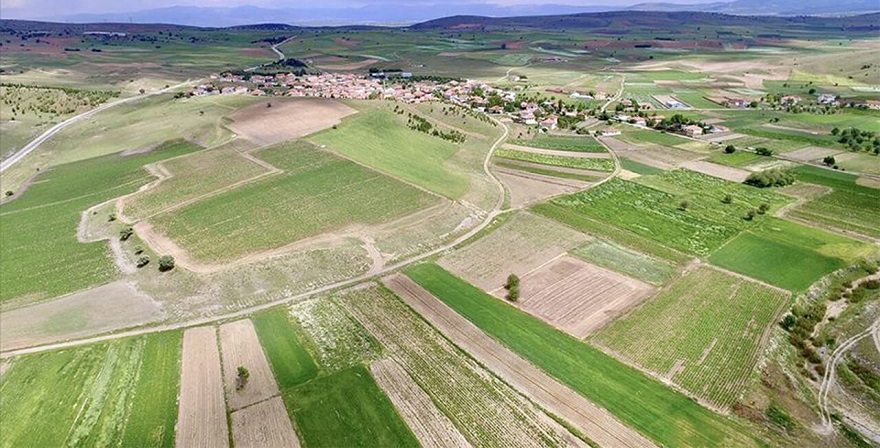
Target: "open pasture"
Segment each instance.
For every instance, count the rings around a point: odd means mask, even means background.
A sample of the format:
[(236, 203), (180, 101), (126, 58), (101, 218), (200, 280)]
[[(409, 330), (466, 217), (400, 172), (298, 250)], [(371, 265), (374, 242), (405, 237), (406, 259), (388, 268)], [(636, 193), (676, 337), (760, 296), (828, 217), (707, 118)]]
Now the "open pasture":
[(406, 275), (499, 342), (618, 418), (622, 422), (661, 445), (677, 446), (692, 445), (724, 445), (751, 446), (755, 444), (735, 423), (706, 409), (682, 394), (676, 392), (649, 376), (620, 362), (585, 343), (502, 301), (485, 293), (432, 264), (421, 264), (405, 270)]
[(600, 153), (607, 152), (607, 149), (592, 137), (588, 136), (561, 136), (540, 134), (530, 139), (517, 139), (511, 140), (512, 144), (524, 146), (552, 150), (578, 152), (593, 152)]
[(623, 358), (636, 363), (657, 375), (672, 381), (694, 395), (719, 408), (727, 408), (736, 402), (746, 385), (767, 340), (769, 327), (774, 324), (788, 298), (785, 293), (706, 267), (700, 267), (679, 278), (652, 300), (646, 303), (626, 317), (613, 323), (595, 336), (594, 341), (607, 347)]
[(324, 145), (355, 161), (371, 167), (377, 170), (452, 199), (457, 199), (467, 193), (470, 187), (470, 182), (467, 176), (447, 165), (459, 150), (459, 146), (448, 141), (409, 129), (406, 125), (405, 116), (398, 115), (382, 107), (372, 109), (368, 109), (346, 119), (335, 129), (328, 130), (312, 136), (308, 139), (320, 145)]
[(43, 170), (32, 185), (16, 199), (0, 206), (0, 302), (16, 299), (15, 305), (22, 305), (80, 290), (111, 281), (117, 274), (117, 269), (108, 255), (109, 251), (106, 242), (79, 243), (76, 233), (82, 211), (113, 198), (131, 193), (153, 179), (142, 165), (193, 152), (197, 147), (186, 144), (161, 146), (152, 152), (124, 157), (113, 155), (58, 166), (50, 170)]
[[(478, 240), (474, 243), (441, 258), (440, 265), (475, 284), (486, 291), (492, 291), (502, 286), (511, 272), (521, 277), (562, 253), (574, 248), (588, 240), (588, 236), (550, 220), (530, 213), (522, 212), (513, 215), (499, 228)], [(497, 256), (503, 249), (505, 256)]]
[(593, 158), (556, 155), (502, 148), (495, 151), (495, 156), (504, 159), (535, 163), (543, 165), (555, 166), (605, 172), (610, 172), (614, 171), (614, 164), (613, 160), (606, 158)]
[(115, 444), (135, 444), (142, 446), (156, 447), (173, 445), (177, 412), (178, 377), (180, 368), (180, 333), (175, 332), (120, 340), (17, 358), (12, 366), (0, 379), (0, 446), (107, 446)]
[(272, 147), (259, 152), (256, 156), (285, 172), (270, 178), (251, 183), (176, 210), (174, 214), (161, 214), (151, 220), (156, 229), (182, 248), (195, 260), (213, 262), (230, 261), (247, 254), (274, 249), (304, 238), (328, 231), (340, 230), (348, 226), (378, 224), (415, 212), (436, 202), (437, 198), (415, 188), (303, 142), (296, 142)]
[(870, 245), (819, 229), (775, 218), (771, 218), (744, 232), (713, 253), (709, 259), (714, 264), (772, 284), (781, 288), (796, 292), (802, 292), (822, 277), (853, 262), (862, 256), (868, 255), (872, 250)]
[(676, 267), (673, 263), (658, 259), (646, 254), (603, 240), (596, 240), (569, 251), (572, 255), (594, 264), (654, 285), (660, 285), (669, 280), (676, 271)]
[[(517, 305), (528, 312), (580, 339), (585, 337), (618, 317), (647, 298), (652, 291), (650, 286), (639, 281), (571, 257), (563, 256), (522, 277), (520, 285), (521, 295)], [(495, 291), (496, 295), (504, 295), (506, 291), (502, 289)]]
[(240, 109), (227, 117), (231, 121), (227, 126), (239, 136), (261, 145), (271, 145), (300, 138), (339, 124), (343, 118), (356, 113), (355, 109), (334, 100), (312, 99), (298, 99), (294, 100), (265, 100)]
[(880, 238), (880, 189), (862, 186), (856, 183), (857, 177), (852, 175), (813, 167), (802, 166), (794, 169), (799, 181), (833, 188), (832, 192), (821, 195), (797, 207), (789, 212), (791, 216), (844, 231), (853, 232), (875, 238)]

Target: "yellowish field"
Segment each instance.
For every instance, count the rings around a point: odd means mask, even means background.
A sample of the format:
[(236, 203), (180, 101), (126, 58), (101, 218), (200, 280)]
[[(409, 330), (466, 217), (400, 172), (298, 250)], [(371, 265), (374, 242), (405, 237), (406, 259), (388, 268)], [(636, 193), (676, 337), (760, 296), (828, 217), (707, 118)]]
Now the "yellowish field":
[(239, 110), (228, 117), (232, 122), (227, 126), (239, 136), (252, 141), (260, 145), (270, 145), (299, 138), (319, 131), (340, 123), (342, 118), (358, 112), (356, 110), (334, 100), (310, 99), (282, 100), (276, 99), (262, 101)]
[(176, 429), (176, 446), (185, 448), (190, 447), (213, 447), (222, 448), (228, 446), (228, 429), (222, 377), (220, 356), (217, 344), (216, 328), (212, 327), (199, 327), (185, 331), (184, 336), (179, 403), (179, 411)]

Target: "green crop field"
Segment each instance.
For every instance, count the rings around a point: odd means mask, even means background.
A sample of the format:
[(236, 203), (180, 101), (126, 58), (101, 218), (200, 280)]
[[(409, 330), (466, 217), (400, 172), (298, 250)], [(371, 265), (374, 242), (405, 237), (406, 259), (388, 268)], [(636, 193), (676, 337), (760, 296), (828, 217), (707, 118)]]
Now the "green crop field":
[(691, 140), (672, 134), (651, 130), (637, 130), (623, 133), (620, 137), (621, 139), (635, 144), (644, 143), (651, 143), (669, 146), (673, 146), (689, 143)]
[(768, 327), (773, 324), (783, 305), (787, 303), (787, 296), (776, 290), (704, 266), (678, 279), (656, 297), (622, 319), (616, 321), (595, 335), (596, 341), (658, 375), (668, 378), (693, 394), (721, 408), (726, 408), (736, 402), (748, 381), (760, 356)]
[(88, 208), (113, 198), (134, 192), (142, 185), (154, 179), (142, 166), (157, 161), (193, 152), (199, 148), (187, 143), (179, 144), (175, 143), (162, 146), (150, 153), (126, 157), (111, 155), (58, 166), (43, 172), (29, 188), (17, 200), (0, 205), (0, 301), (26, 296), (32, 301), (53, 297), (110, 281), (116, 276), (116, 269), (109, 256), (106, 242), (79, 243), (76, 235), (81, 213)]
[(760, 225), (739, 235), (709, 257), (712, 263), (792, 291), (801, 292), (824, 276), (867, 254), (872, 250), (870, 246), (854, 240), (818, 229), (779, 219), (771, 218)]
[(652, 175), (661, 173), (665, 170), (658, 168), (635, 161), (625, 157), (621, 157), (619, 160), (622, 168), (629, 171), (642, 175)]
[(833, 191), (815, 198), (791, 211), (792, 216), (843, 230), (852, 231), (871, 237), (880, 237), (880, 190), (855, 184), (857, 176), (814, 167), (802, 166), (794, 170), (799, 181), (830, 187)]
[(326, 376), (320, 377), (290, 391), (284, 392), (289, 411), (294, 417), (298, 434), (305, 447), (415, 447), (419, 445), (413, 434), (397, 413), (393, 405), (375, 382), (368, 370), (362, 366), (355, 366)]
[(749, 446), (755, 444), (734, 422), (716, 414), (643, 373), (620, 362), (596, 349), (485, 293), (433, 264), (421, 264), (405, 270), (407, 275), (449, 306), (506, 346), (587, 398), (610, 412), (622, 421), (660, 444), (668, 446)]
[(612, 159), (589, 158), (569, 157), (550, 155), (516, 150), (504, 149), (499, 149), (494, 153), (499, 158), (529, 162), (545, 165), (565, 167), (606, 172), (610, 172), (614, 171), (614, 163)]
[[(620, 228), (626, 229), (678, 250), (706, 256), (742, 230), (754, 223), (743, 219), (749, 209), (756, 208), (764, 202), (773, 208), (791, 200), (784, 196), (685, 170), (673, 170), (654, 176), (643, 176), (633, 182), (614, 179), (596, 188), (553, 200), (552, 204), (573, 210)], [(726, 193), (733, 197), (733, 203), (724, 205), (721, 201)], [(685, 210), (681, 210), (682, 201), (689, 203)]]
[(516, 139), (511, 141), (513, 144), (530, 147), (554, 150), (578, 152), (594, 152), (598, 153), (607, 152), (607, 149), (600, 143), (592, 137), (573, 137), (546, 135), (539, 135), (531, 139)]
[(377, 224), (412, 213), (437, 202), (437, 198), (401, 182), (303, 142), (293, 142), (260, 151), (257, 156), (285, 172), (178, 209), (172, 214), (162, 214), (152, 219), (153, 224), (188, 251), (197, 259), (207, 261), (230, 260), (249, 253), (275, 248), (300, 239), (354, 224)]
[(529, 165), (524, 165), (501, 161), (496, 161), (495, 164), (500, 167), (542, 175), (561, 178), (577, 180), (588, 182), (595, 182), (601, 179), (600, 177), (586, 174), (581, 174), (564, 171), (559, 171), (551, 169), (544, 169)]
[(592, 241), (569, 252), (576, 256), (590, 262), (656, 285), (664, 284), (672, 277), (676, 270), (674, 265), (665, 261), (656, 259), (645, 254), (628, 249), (615, 244), (603, 241)]
[(259, 339), (273, 370), (277, 382), (282, 391), (304, 383), (316, 377), (318, 373), (318, 367), (309, 353), (300, 342), (298, 335), (289, 319), (286, 308), (279, 308), (253, 316), (253, 322)]
[(383, 109), (365, 111), (344, 120), (338, 128), (324, 131), (308, 138), (313, 142), (324, 145), (354, 160), (396, 177), (420, 186), (451, 199), (458, 199), (469, 190), (469, 179), (462, 173), (456, 172), (447, 166), (447, 161), (457, 153), (458, 146), (442, 139), (409, 129), (405, 125), (405, 117)]
[[(766, 156), (761, 156), (755, 153), (746, 151), (738, 151), (731, 154), (727, 154), (723, 152), (713, 154), (708, 160), (711, 162), (729, 166), (740, 167), (745, 167), (756, 161), (766, 160)], [(737, 141), (729, 142), (742, 149), (737, 143)]]
[(0, 381), (0, 446), (107, 446), (126, 441), (135, 441), (138, 446), (173, 446), (176, 419), (181, 347), (181, 333), (167, 333), (152, 336), (127, 339), (18, 358)]

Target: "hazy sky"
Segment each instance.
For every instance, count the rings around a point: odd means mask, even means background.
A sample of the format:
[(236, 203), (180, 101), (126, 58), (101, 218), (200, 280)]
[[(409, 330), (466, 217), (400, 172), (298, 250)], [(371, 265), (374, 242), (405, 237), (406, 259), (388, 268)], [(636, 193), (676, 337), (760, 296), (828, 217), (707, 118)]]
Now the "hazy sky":
[[(251, 5), (271, 8), (338, 7), (369, 5), (370, 0), (191, 0), (16, 0), (0, 0), (0, 18), (37, 17), (89, 13), (126, 12), (179, 5), (196, 6), (232, 6)], [(645, 0), (462, 0), (453, 1), (432, 0), (401, 0), (401, 4), (428, 4), (437, 5), (485, 3), (504, 5), (545, 4), (623, 6), (644, 2)], [(710, 0), (662, 0), (668, 3), (703, 3)], [(395, 2), (395, 0), (381, 0), (381, 3)]]

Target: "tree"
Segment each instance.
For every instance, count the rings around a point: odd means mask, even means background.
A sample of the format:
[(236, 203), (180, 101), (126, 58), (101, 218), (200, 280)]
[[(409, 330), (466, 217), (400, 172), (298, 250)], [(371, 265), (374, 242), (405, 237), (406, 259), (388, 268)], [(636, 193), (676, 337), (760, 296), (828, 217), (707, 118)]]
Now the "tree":
[(836, 160), (834, 156), (827, 156), (823, 158), (823, 163), (827, 166), (832, 166), (836, 164)]
[(508, 277), (505, 286), (508, 292), (506, 297), (508, 301), (515, 302), (518, 300), (520, 291), (519, 290), (520, 280), (517, 275), (511, 273)]
[(150, 257), (147, 255), (141, 255), (137, 260), (136, 265), (139, 269), (147, 265), (150, 261)]
[(119, 233), (121, 241), (125, 241), (130, 238), (133, 234), (133, 228), (130, 226), (126, 226), (121, 229)]
[(793, 328), (794, 328), (797, 323), (797, 317), (793, 314), (787, 314), (783, 319), (781, 323), (782, 327), (787, 331), (789, 331)]
[(678, 208), (678, 209), (682, 211), (686, 211), (690, 205), (689, 201), (685, 200), (683, 200), (679, 203)]
[(250, 375), (249, 371), (246, 367), (242, 366), (238, 366), (237, 369), (236, 386), (236, 390), (240, 391), (246, 386)]
[(840, 130), (838, 127), (834, 127), (831, 132), (831, 135), (836, 136), (840, 134)]
[(6, 197), (9, 197), (13, 195), (14, 193), (14, 192), (10, 190), (6, 190), (8, 191), (4, 191), (6, 192), (4, 193)]
[(268, 102), (266, 106), (267, 108), (271, 108), (272, 107), (272, 103), (270, 102)]
[(728, 194), (727, 195), (726, 194), (722, 200), (722, 203), (727, 204), (731, 204), (733, 201), (732, 195)]
[(769, 204), (765, 203), (762, 203), (757, 210), (758, 214), (765, 214), (770, 208)]
[(169, 271), (175, 267), (175, 261), (172, 255), (164, 255), (159, 258), (158, 263), (158, 267), (161, 272)]
[(108, 215), (108, 222), (112, 222), (116, 220), (116, 215), (115, 213), (111, 213), (109, 214)]
[(133, 250), (133, 251), (135, 255), (139, 255), (143, 253), (144, 252), (144, 248), (142, 246), (138, 245), (136, 245)]
[(725, 148), (725, 153), (729, 154), (733, 154), (736, 150), (736, 147), (733, 145), (732, 144), (728, 144)]
[(757, 215), (757, 211), (754, 209), (750, 209), (747, 213), (744, 219), (748, 220), (749, 221), (753, 220), (756, 216)]
[(773, 152), (773, 151), (767, 148), (763, 147), (759, 147), (755, 149), (756, 154), (763, 156), (772, 156)]
[(502, 43), (501, 46), (501, 50), (505, 50), (507, 49), (507, 45), (506, 43)]

